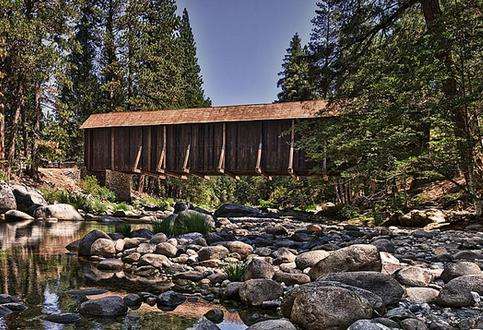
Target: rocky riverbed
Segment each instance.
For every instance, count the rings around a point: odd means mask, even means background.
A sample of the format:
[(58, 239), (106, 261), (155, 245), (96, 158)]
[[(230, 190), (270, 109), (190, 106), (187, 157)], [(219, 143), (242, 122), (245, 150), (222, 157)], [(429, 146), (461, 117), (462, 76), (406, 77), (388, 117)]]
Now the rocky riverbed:
[[(107, 234), (101, 231), (93, 231), (69, 246), (85, 263), (85, 276), (90, 282), (100, 286), (124, 287), (131, 292), (127, 296), (85, 301), (79, 305), (79, 314), (89, 316), (108, 316), (125, 315), (129, 309), (137, 309), (143, 304), (155, 305), (161, 310), (172, 310), (195, 295), (207, 301), (239, 304), (261, 312), (249, 318), (250, 329), (392, 329), (474, 329), (483, 327), (481, 296), (483, 292), (483, 276), (480, 269), (483, 259), (483, 234), (469, 226), (467, 230), (439, 230), (404, 229), (397, 227), (359, 227), (308, 222), (292, 217), (274, 217), (246, 207), (226, 206), (212, 215), (201, 213), (208, 223), (214, 223), (214, 230), (206, 234), (192, 233), (169, 237), (162, 233), (154, 233), (148, 229), (134, 230), (126, 238), (120, 233)], [(217, 329), (216, 323), (224, 319), (221, 311), (213, 310), (198, 321), (194, 329)], [(194, 211), (179, 206), (173, 219)]]

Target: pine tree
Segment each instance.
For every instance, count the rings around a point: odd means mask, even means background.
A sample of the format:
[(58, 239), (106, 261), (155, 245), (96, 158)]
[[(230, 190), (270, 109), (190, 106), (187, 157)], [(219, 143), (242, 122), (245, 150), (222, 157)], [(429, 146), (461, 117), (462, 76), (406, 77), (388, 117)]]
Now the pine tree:
[(139, 61), (138, 70), (136, 74), (137, 94), (131, 97), (135, 107), (144, 109), (163, 108), (176, 108), (185, 105), (181, 72), (181, 50), (176, 36), (179, 26), (179, 18), (176, 14), (176, 4), (174, 0), (153, 0), (148, 2), (141, 14), (141, 30), (137, 41), (141, 45), (132, 56), (134, 61)]
[(182, 63), (181, 72), (183, 80), (183, 84), (185, 104), (186, 107), (205, 107), (211, 105), (211, 101), (204, 96), (203, 83), (201, 74), (201, 70), (198, 64), (196, 45), (190, 23), (188, 11), (184, 8), (180, 26), (179, 45), (182, 51)]
[(104, 29), (102, 44), (102, 52), (100, 61), (101, 69), (101, 83), (103, 111), (108, 112), (119, 110), (123, 107), (123, 83), (122, 68), (118, 58), (118, 49), (119, 21), (121, 6), (119, 0), (104, 0), (101, 4), (103, 15), (103, 20), (102, 24)]
[(78, 150), (82, 150), (82, 135), (78, 127), (93, 113), (100, 112), (102, 108), (100, 102), (100, 84), (95, 69), (96, 51), (98, 27), (98, 14), (97, 1), (93, 0), (87, 0), (79, 2), (78, 7), (80, 14), (76, 21), (74, 29), (74, 36), (70, 42), (71, 46), (70, 53), (68, 56), (66, 72), (61, 87), (60, 103), (58, 105), (61, 124), (65, 128), (70, 139), (69, 143), (65, 143), (67, 157), (80, 157)]
[(293, 101), (299, 101), (308, 100), (313, 98), (313, 88), (311, 84), (309, 75), (310, 69), (309, 61), (307, 59), (307, 47), (302, 47), (301, 40), (297, 33), (295, 34), (291, 41), (282, 65), (283, 71), (279, 73), (280, 79), (277, 85), (282, 90), (278, 95), (278, 101), (282, 102)]

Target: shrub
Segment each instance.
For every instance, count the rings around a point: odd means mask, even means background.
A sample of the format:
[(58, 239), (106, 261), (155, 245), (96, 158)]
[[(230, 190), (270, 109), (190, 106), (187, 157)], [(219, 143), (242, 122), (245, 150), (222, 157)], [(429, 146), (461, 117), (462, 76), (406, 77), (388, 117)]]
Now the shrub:
[(113, 211), (123, 211), (125, 212), (133, 210), (131, 209), (133, 208), (129, 205), (123, 202), (121, 203), (117, 203), (113, 205)]
[(87, 176), (80, 182), (80, 186), (84, 193), (89, 194), (100, 199), (109, 201), (113, 202), (117, 199), (115, 193), (111, 191), (106, 187), (101, 186), (95, 176)]
[(175, 236), (184, 234), (198, 232), (196, 233), (206, 234), (213, 229), (212, 225), (206, 220), (206, 215), (194, 211), (192, 212), (183, 212), (175, 216), (171, 216), (158, 223), (153, 223), (153, 232), (161, 232), (169, 236)]
[(245, 263), (239, 262), (234, 262), (228, 264), (224, 266), (224, 270), (227, 275), (229, 280), (237, 282), (242, 281), (244, 276), (246, 272), (247, 265)]
[(170, 206), (174, 205), (174, 200), (171, 198), (160, 198), (149, 195), (142, 195), (142, 196), (136, 199), (133, 204), (137, 208), (149, 206), (147, 207), (157, 207), (162, 210), (166, 210)]
[(8, 181), (8, 177), (6, 173), (0, 170), (0, 181)]
[(125, 237), (131, 237), (132, 233), (132, 229), (130, 224), (123, 224), (121, 225), (120, 225), (117, 231), (123, 235)]

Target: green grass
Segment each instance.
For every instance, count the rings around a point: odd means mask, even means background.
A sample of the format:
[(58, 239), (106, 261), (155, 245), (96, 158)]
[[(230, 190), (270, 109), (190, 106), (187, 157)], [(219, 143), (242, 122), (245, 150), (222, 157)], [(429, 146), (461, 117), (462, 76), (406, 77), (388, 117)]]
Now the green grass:
[(89, 194), (102, 200), (106, 200), (112, 202), (116, 201), (116, 196), (114, 192), (111, 191), (106, 187), (100, 185), (96, 177), (92, 176), (86, 176), (79, 184), (82, 190), (85, 194)]
[(243, 280), (244, 274), (245, 276), (247, 266), (245, 263), (239, 262), (234, 262), (226, 265), (223, 268), (228, 277), (229, 280), (238, 282)]
[(147, 195), (143, 195), (143, 196), (138, 198), (133, 202), (134, 206), (139, 208), (142, 207), (151, 206), (157, 207), (163, 210), (165, 210), (169, 207), (173, 205), (174, 205), (174, 200), (171, 198), (158, 198), (153, 196)]
[(205, 220), (205, 215), (198, 213), (189, 213), (178, 215), (176, 219), (174, 219), (171, 217), (167, 218), (162, 221), (153, 223), (153, 232), (157, 233), (161, 232), (169, 236), (175, 236), (184, 234), (198, 232), (196, 233), (206, 234), (213, 229)]
[(123, 236), (128, 238), (131, 237), (132, 233), (132, 229), (130, 224), (121, 224), (117, 230), (117, 232), (121, 233)]

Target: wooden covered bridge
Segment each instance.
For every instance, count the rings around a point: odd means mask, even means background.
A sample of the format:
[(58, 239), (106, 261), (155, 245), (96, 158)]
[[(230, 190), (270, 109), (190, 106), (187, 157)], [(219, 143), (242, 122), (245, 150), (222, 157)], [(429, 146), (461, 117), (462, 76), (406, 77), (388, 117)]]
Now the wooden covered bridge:
[(298, 136), (294, 128), (298, 121), (314, 120), (318, 116), (333, 116), (326, 108), (326, 101), (307, 101), (269, 104), (139, 112), (121, 112), (91, 115), (81, 127), (84, 131), (85, 141), (85, 164), (87, 171), (101, 176), (107, 170), (131, 174), (138, 173), (162, 177), (171, 176), (186, 178), (189, 174), (203, 177), (219, 175), (242, 176), (307, 176), (315, 174), (315, 164), (308, 160), (304, 153), (295, 147)]

